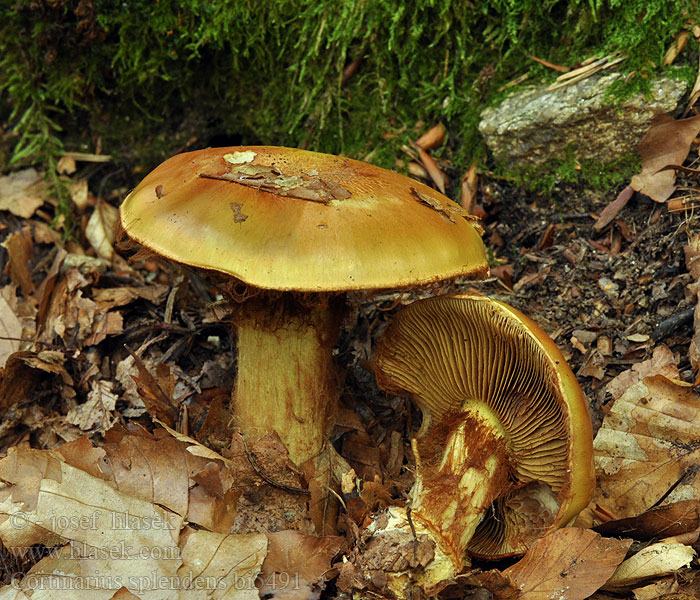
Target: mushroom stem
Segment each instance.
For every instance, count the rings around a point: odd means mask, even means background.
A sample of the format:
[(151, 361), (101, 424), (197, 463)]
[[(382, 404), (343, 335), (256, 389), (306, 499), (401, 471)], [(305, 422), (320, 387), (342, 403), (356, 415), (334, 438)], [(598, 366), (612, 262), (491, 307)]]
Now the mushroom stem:
[(327, 306), (307, 308), (295, 299), (292, 294), (286, 294), (273, 303), (260, 298), (248, 300), (239, 307), (237, 319), (238, 373), (233, 395), (234, 405), (234, 423), (247, 438), (256, 439), (270, 432), (275, 431), (286, 446), (291, 460), (299, 466), (320, 454), (336, 411), (338, 394), (334, 374), (332, 349), (337, 339), (341, 309), (331, 300)]
[(511, 485), (509, 479), (510, 466), (507, 459), (505, 434), (491, 411), (480, 403), (472, 403), (468, 411), (449, 414), (431, 429), (431, 433), (416, 444), (420, 463), (417, 467), (416, 482), (411, 492), (412, 500), (411, 515), (433, 534), (433, 538), (453, 564), (455, 574), (462, 569), (466, 550), (477, 526), (495, 499), (505, 493)]

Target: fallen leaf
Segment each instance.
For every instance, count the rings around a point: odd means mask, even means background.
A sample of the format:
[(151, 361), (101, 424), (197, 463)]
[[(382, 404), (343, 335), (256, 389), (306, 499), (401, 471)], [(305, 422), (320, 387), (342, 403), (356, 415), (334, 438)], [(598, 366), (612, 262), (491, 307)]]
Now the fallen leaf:
[(433, 158), (425, 151), (419, 147), (418, 150), (420, 159), (423, 165), (426, 169), (432, 180), (442, 194), (445, 194), (446, 177), (443, 171), (439, 167)]
[(606, 583), (605, 589), (615, 589), (629, 587), (647, 579), (671, 574), (682, 568), (687, 567), (695, 556), (695, 552), (691, 547), (677, 543), (657, 543), (644, 548), (622, 563)]
[[(251, 187), (278, 195), (327, 204), (335, 200), (344, 200), (350, 197), (351, 193), (336, 182), (323, 179), (316, 173), (285, 174), (278, 167), (249, 164), (255, 158), (243, 157), (232, 158), (234, 154), (228, 154), (223, 157), (232, 165), (230, 171), (222, 174), (199, 173), (201, 178), (226, 181)], [(238, 212), (234, 208), (234, 222), (240, 223), (245, 221), (240, 206)]]
[(95, 345), (100, 343), (109, 335), (117, 335), (123, 333), (123, 320), (122, 315), (118, 312), (102, 312), (95, 315), (92, 325), (92, 333), (84, 339), (83, 344), (87, 346)]
[[(189, 448), (196, 441), (186, 442), (175, 438), (163, 429), (158, 429), (152, 434), (142, 431), (135, 434), (128, 434), (120, 428), (113, 428), (106, 433), (104, 448), (106, 455), (101, 464), (104, 475), (117, 489), (132, 496), (163, 506), (197, 524), (216, 532), (229, 532), (233, 525), (238, 489), (234, 489), (234, 479), (229, 470), (228, 461), (210, 450), (208, 456), (196, 456)], [(218, 481), (218, 485), (213, 484), (215, 477)]]
[(425, 180), (429, 180), (429, 175), (423, 166), (417, 162), (411, 160), (407, 166), (408, 173), (413, 177)]
[(656, 374), (633, 384), (612, 406), (594, 440), (594, 455), (597, 477), (597, 482), (591, 502), (575, 523), (581, 526), (590, 526), (594, 518), (593, 510), (598, 506), (615, 518), (633, 517), (644, 512), (661, 501), (665, 504), (700, 497), (700, 479), (697, 473), (697, 465), (700, 461), (700, 448), (696, 442), (700, 437), (700, 401), (691, 386)]
[(480, 219), (469, 213), (459, 205), (449, 200), (440, 201), (428, 194), (420, 191), (413, 187), (409, 188), (413, 195), (418, 201), (435, 210), (444, 218), (454, 224), (457, 217), (461, 217), (470, 222), (477, 230), (481, 229), (480, 233), (484, 232), (479, 223)]
[(6, 210), (19, 217), (27, 219), (31, 217), (34, 213), (44, 202), (44, 198), (47, 192), (47, 186), (43, 178), (43, 174), (32, 168), (28, 168), (10, 174), (6, 176), (0, 177), (0, 210)]
[[(203, 598), (237, 600), (259, 599), (256, 579), (267, 551), (267, 537), (263, 534), (228, 534), (188, 528), (182, 517), (156, 504), (132, 497), (122, 490), (116, 490), (105, 480), (68, 463), (66, 457), (87, 450), (85, 440), (68, 445), (74, 449), (64, 453), (13, 447), (0, 463), (0, 535), (4, 556), (22, 556), (32, 551), (33, 544), (40, 544), (49, 550), (27, 573), (13, 573), (12, 585), (0, 589), (0, 597), (19, 598), (22, 591), (33, 597), (70, 599), (97, 598), (130, 598), (130, 594), (142, 600), (166, 600), (170, 598)], [(99, 458), (100, 451), (92, 450), (93, 458)]]
[[(678, 592), (680, 588), (678, 581), (675, 577), (667, 577), (667, 578), (659, 580), (642, 587), (636, 588), (633, 591), (635, 600), (658, 600), (656, 599), (674, 600), (673, 598), (668, 598), (667, 595)], [(678, 597), (675, 600), (680, 600)]]
[[(475, 600), (485, 599), (489, 598), (488, 594), (483, 594), (479, 588), (483, 588), (490, 593), (493, 600), (518, 600), (520, 597), (520, 591), (512, 578), (499, 570), (491, 569), (491, 570), (480, 572), (469, 572), (455, 576), (454, 584), (449, 584), (445, 589), (446, 593), (452, 592), (451, 588), (457, 588), (458, 595), (448, 595), (447, 598), (461, 598), (465, 597)], [(459, 590), (465, 586), (472, 588), (468, 590)], [(458, 591), (462, 591), (461, 595)]]
[(3, 294), (0, 294), (0, 335), (3, 339), (0, 339), (0, 368), (4, 367), (9, 356), (19, 350), (22, 331), (22, 325), (15, 312), (5, 298)]
[(118, 210), (114, 207), (103, 200), (99, 199), (88, 221), (84, 234), (99, 257), (106, 260), (111, 260), (114, 254), (113, 246), (114, 242), (114, 231), (118, 218)]
[(604, 584), (623, 560), (632, 540), (607, 539), (590, 530), (574, 528), (564, 528), (552, 532), (537, 540), (519, 562), (504, 570), (504, 574), (512, 578), (521, 591), (520, 600), (584, 600)]
[(478, 182), (477, 162), (473, 162), (462, 178), (461, 185), (461, 205), (468, 213), (473, 214), (476, 201)]
[(71, 175), (76, 172), (77, 168), (76, 160), (71, 156), (63, 155), (58, 161), (56, 167), (56, 171), (60, 174)]
[(132, 357), (139, 373), (138, 377), (132, 376), (136, 384), (138, 393), (151, 416), (158, 419), (170, 427), (174, 426), (178, 416), (179, 408), (172, 395), (174, 386), (169, 367), (161, 362), (156, 365), (156, 375), (151, 373), (141, 358), (129, 349), (129, 353)]
[(597, 526), (593, 529), (604, 536), (617, 537), (630, 537), (636, 540), (647, 541), (679, 536), (693, 532), (700, 527), (700, 500), (694, 499), (676, 502), (672, 504), (654, 507), (638, 516), (629, 518), (608, 521)]
[(416, 145), (424, 150), (428, 150), (440, 146), (444, 140), (446, 131), (443, 124), (439, 123), (431, 128), (416, 141)]
[(634, 193), (634, 189), (629, 185), (623, 189), (613, 201), (604, 208), (599, 217), (597, 222), (593, 226), (596, 231), (598, 231), (602, 229), (615, 219), (621, 210), (622, 210)]
[(109, 430), (116, 420), (117, 416), (114, 412), (118, 396), (113, 393), (112, 389), (114, 385), (113, 381), (101, 380), (93, 383), (86, 402), (85, 402), (68, 411), (66, 418), (68, 422), (79, 427), (82, 431), (88, 431), (94, 428), (100, 428), (104, 431)]
[[(121, 333), (121, 316), (115, 316), (108, 319), (100, 312), (96, 303), (92, 300), (83, 296), (83, 289), (88, 287), (95, 277), (95, 273), (88, 274), (89, 279), (76, 269), (71, 269), (55, 280), (49, 301), (44, 305), (45, 299), (44, 295), (39, 311), (45, 310), (43, 330), (40, 340), (47, 342), (54, 342), (56, 334), (66, 342), (79, 347), (94, 333), (97, 335), (90, 340), (95, 343), (104, 339), (104, 335)], [(47, 285), (47, 290), (52, 286)]]
[(343, 542), (343, 538), (332, 536), (321, 537), (303, 534), (296, 531), (285, 530), (268, 534), (268, 552), (258, 578), (261, 597), (273, 597), (277, 600), (305, 600), (317, 596), (325, 587), (325, 575), (330, 570), (333, 557), (339, 552)]
[[(683, 116), (687, 115), (692, 108), (700, 97), (700, 63), (699, 65), (698, 72), (693, 87), (690, 92), (688, 98), (687, 104), (683, 114)], [(696, 34), (696, 41), (698, 38)], [(696, 25), (696, 31), (698, 26)]]
[(33, 353), (26, 351), (19, 351), (7, 356), (0, 380), (0, 410), (5, 411), (25, 399), (31, 397), (31, 393), (40, 382), (35, 371), (27, 365), (24, 359)]
[(86, 179), (81, 179), (77, 181), (69, 184), (68, 188), (71, 199), (78, 209), (81, 212), (85, 210), (89, 205), (88, 183)]
[(657, 202), (666, 202), (675, 189), (675, 180), (676, 176), (673, 170), (659, 171), (665, 167), (674, 164), (682, 164), (687, 156), (690, 148), (690, 144), (700, 131), (700, 115), (688, 119), (676, 120), (665, 113), (654, 118), (648, 131), (640, 143), (638, 149), (642, 162), (642, 171), (631, 179), (631, 187), (635, 190), (648, 196)]
[(7, 250), (8, 256), (8, 271), (12, 282), (21, 287), (23, 295), (26, 297), (33, 293), (35, 288), (29, 268), (30, 261), (33, 256), (33, 242), (29, 226), (24, 228), (9, 235), (1, 245)]
[(691, 364), (697, 369), (700, 359), (700, 310), (697, 308), (700, 303), (700, 293), (698, 293), (700, 286), (700, 234), (695, 234), (690, 240), (688, 244), (683, 247), (687, 269), (692, 278), (692, 282), (687, 285), (687, 290), (691, 297), (695, 297), (695, 309), (693, 317), (693, 333), (688, 353)]
[(645, 377), (656, 375), (662, 375), (670, 379), (679, 379), (679, 374), (675, 359), (670, 349), (662, 343), (655, 347), (651, 358), (636, 364), (629, 369), (621, 373), (609, 382), (606, 389), (611, 395), (614, 401), (622, 395), (632, 386), (640, 381)]
[[(205, 597), (212, 600), (257, 600), (261, 598), (256, 584), (258, 575), (267, 551), (267, 540), (265, 535), (260, 533), (242, 534), (227, 534), (211, 532), (203, 530), (197, 531), (188, 528), (183, 535), (185, 541), (182, 545), (182, 566), (177, 570), (178, 580), (183, 584), (181, 589), (190, 591), (192, 598)], [(163, 598), (173, 597), (166, 594)]]

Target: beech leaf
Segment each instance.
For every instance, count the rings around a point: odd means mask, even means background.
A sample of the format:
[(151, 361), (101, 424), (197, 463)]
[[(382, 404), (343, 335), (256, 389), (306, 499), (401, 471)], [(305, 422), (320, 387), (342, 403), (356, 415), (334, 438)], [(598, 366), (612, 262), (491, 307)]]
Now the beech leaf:
[(687, 119), (675, 120), (668, 115), (664, 114), (654, 118), (648, 131), (640, 143), (638, 150), (642, 160), (642, 172), (634, 176), (631, 181), (631, 185), (634, 190), (646, 195), (658, 202), (666, 202), (675, 189), (675, 181), (676, 175), (673, 170), (662, 170), (665, 166), (682, 164), (687, 156), (690, 149), (690, 144), (700, 131), (700, 115)]
[(504, 573), (513, 579), (521, 591), (520, 600), (582, 600), (588, 597), (605, 583), (625, 557), (632, 540), (603, 539), (600, 535), (590, 530), (574, 528), (565, 528), (550, 533), (536, 541), (521, 560), (511, 567), (505, 569)]
[(634, 384), (613, 404), (594, 440), (594, 455), (597, 477), (597, 482), (591, 503), (581, 514), (576, 523), (581, 526), (588, 526), (592, 523), (596, 505), (617, 519), (637, 516), (663, 500), (664, 504), (700, 497), (700, 479), (697, 474), (697, 465), (700, 461), (700, 448), (696, 442), (700, 437), (700, 402), (691, 385), (658, 375), (645, 378)]

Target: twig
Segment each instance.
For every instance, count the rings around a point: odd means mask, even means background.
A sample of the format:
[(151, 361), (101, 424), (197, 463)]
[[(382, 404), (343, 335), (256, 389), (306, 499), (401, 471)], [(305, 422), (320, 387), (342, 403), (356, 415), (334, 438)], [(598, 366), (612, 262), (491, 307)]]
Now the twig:
[(95, 154), (91, 153), (71, 152), (66, 152), (64, 156), (71, 158), (77, 161), (99, 163), (110, 162), (114, 158), (110, 155)]
[(417, 564), (418, 562), (418, 555), (417, 550), (419, 542), (417, 536), (415, 528), (411, 515), (412, 510), (410, 504), (406, 509), (406, 514), (408, 523), (412, 533), (414, 540), (414, 557)]
[(655, 342), (665, 338), (681, 326), (689, 322), (693, 319), (695, 311), (695, 307), (692, 307), (674, 315), (660, 322), (650, 335), (651, 339)]
[(251, 467), (257, 475), (267, 483), (272, 486), (286, 491), (292, 493), (311, 496), (311, 491), (277, 482), (264, 472), (257, 462), (257, 460), (248, 447), (245, 438), (241, 436), (245, 453)]

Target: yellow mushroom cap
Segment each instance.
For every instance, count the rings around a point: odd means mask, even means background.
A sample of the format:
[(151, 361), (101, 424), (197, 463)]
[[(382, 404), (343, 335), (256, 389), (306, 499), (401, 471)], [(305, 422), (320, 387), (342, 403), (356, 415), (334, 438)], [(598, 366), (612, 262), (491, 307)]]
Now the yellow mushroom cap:
[(375, 372), (380, 387), (392, 393), (411, 396), (423, 412), (425, 420), (418, 437), (431, 441), (432, 426), (449, 420), (449, 416), (479, 408), (492, 414), (505, 445), (511, 482), (481, 521), (468, 547), (471, 554), (493, 557), (522, 553), (532, 541), (553, 528), (567, 524), (587, 505), (594, 485), (591, 420), (583, 393), (559, 349), (541, 328), (517, 310), (497, 300), (469, 294), (426, 299), (413, 303), (398, 312), (380, 341), (374, 360)]
[(176, 155), (158, 166), (127, 196), (120, 210), (122, 227), (132, 239), (161, 255), (184, 264), (224, 272), (258, 288), (316, 292), (409, 287), (461, 276), (485, 277), (488, 267), (484, 245), (471, 219), (459, 206), (431, 188), (399, 174), (352, 159), (296, 149), (277, 147), (214, 148)]

